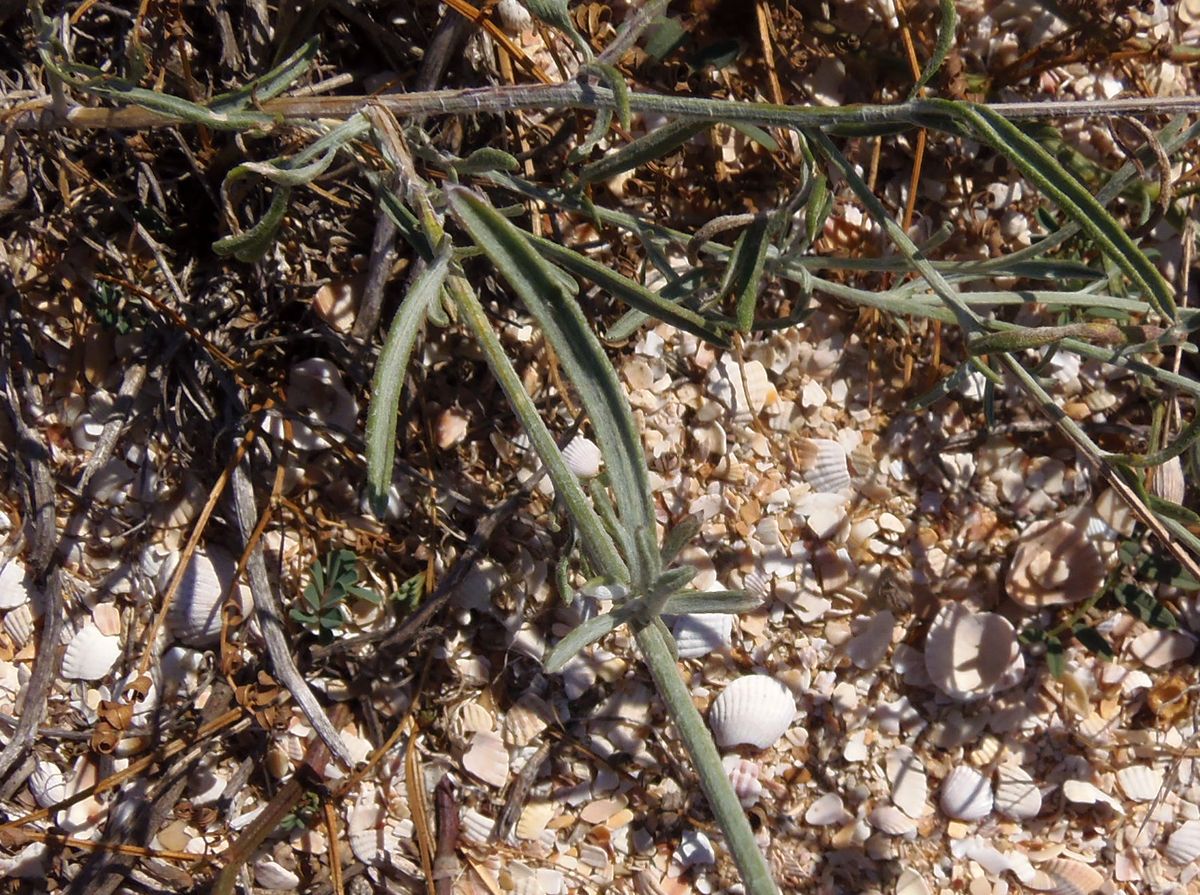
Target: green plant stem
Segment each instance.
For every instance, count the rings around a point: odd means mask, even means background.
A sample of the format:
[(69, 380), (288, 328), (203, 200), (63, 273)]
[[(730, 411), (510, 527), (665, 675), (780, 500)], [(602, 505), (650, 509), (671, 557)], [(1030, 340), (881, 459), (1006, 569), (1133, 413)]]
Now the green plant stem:
[(703, 791), (714, 816), (724, 833), (727, 844), (742, 875), (742, 882), (748, 895), (778, 895), (779, 891), (775, 884), (765, 858), (757, 843), (744, 811), (729, 781), (710, 733), (694, 704), (676, 665), (670, 647), (657, 626), (647, 623), (635, 633), (636, 641), (670, 715), (691, 757)]

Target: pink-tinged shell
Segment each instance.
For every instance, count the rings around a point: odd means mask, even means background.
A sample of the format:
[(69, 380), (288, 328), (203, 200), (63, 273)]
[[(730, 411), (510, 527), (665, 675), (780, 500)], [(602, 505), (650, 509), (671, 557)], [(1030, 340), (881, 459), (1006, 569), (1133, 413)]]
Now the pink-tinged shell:
[(883, 661), (891, 644), (895, 621), (893, 613), (884, 609), (870, 619), (846, 646), (846, 653), (856, 667), (865, 670), (875, 668)]
[(997, 690), (1014, 660), (1014, 651), (1018, 650), (1015, 630), (1009, 620), (995, 613), (973, 612), (961, 604), (951, 603), (942, 607), (931, 626), (927, 636), (924, 655), (927, 673), (935, 686), (949, 697), (961, 701), (968, 701), (984, 697)]
[(463, 755), (462, 763), (465, 770), (484, 782), (496, 787), (503, 787), (508, 780), (510, 763), (508, 752), (499, 734), (489, 731), (480, 731), (473, 736), (470, 747)]
[(1033, 878), (1023, 883), (1027, 888), (1048, 893), (1052, 895), (1092, 895), (1105, 883), (1105, 877), (1091, 866), (1075, 860), (1058, 858), (1040, 866)]
[(722, 748), (746, 744), (761, 750), (769, 748), (779, 740), (795, 720), (797, 712), (794, 697), (785, 685), (769, 676), (756, 674), (741, 677), (726, 687), (713, 703), (709, 711), (709, 723), (717, 743)]
[[(295, 364), (290, 371), (286, 402), (287, 409), (293, 414), (291, 418), (293, 443), (299, 450), (318, 450), (327, 448), (344, 439), (345, 433), (354, 431), (357, 424), (358, 406), (354, 398), (346, 388), (340, 370), (330, 361), (320, 358), (313, 358)], [(263, 422), (263, 428), (274, 438), (282, 439), (287, 434), (282, 417), (272, 412)]]
[(939, 799), (939, 805), (945, 814), (954, 819), (966, 821), (976, 821), (988, 816), (993, 811), (994, 801), (991, 786), (987, 779), (974, 768), (964, 765), (954, 767), (942, 783)]
[(119, 637), (105, 636), (95, 625), (89, 622), (80, 628), (67, 645), (62, 661), (62, 675), (69, 680), (95, 681), (102, 679), (112, 668), (121, 652)]
[(1185, 632), (1150, 629), (1137, 636), (1130, 644), (1130, 653), (1149, 668), (1158, 669), (1189, 658), (1195, 650), (1196, 638)]
[(730, 755), (723, 758), (723, 765), (736, 795), (744, 808), (748, 808), (756, 804), (763, 790), (763, 786), (759, 779), (761, 767), (758, 763), (743, 759), (736, 755)]
[(843, 801), (837, 793), (827, 793), (814, 801), (807, 809), (804, 816), (805, 823), (815, 826), (841, 825), (851, 819), (852, 815), (845, 809)]
[(852, 484), (846, 451), (840, 443), (829, 439), (808, 438), (799, 440), (796, 448), (803, 477), (815, 491), (821, 493), (841, 493), (849, 490)]

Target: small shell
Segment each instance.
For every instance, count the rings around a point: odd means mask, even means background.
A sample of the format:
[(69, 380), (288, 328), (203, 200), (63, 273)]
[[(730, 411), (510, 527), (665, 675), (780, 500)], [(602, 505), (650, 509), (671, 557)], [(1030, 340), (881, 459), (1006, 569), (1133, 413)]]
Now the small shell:
[(727, 356), (713, 366), (708, 375), (708, 392), (739, 418), (758, 415), (764, 407), (778, 401), (778, 394), (770, 382), (766, 369), (759, 361), (751, 360), (742, 365), (733, 356)]
[(759, 779), (761, 767), (758, 763), (745, 760), (734, 754), (723, 758), (723, 765), (733, 787), (734, 791), (743, 807), (748, 808), (756, 804), (763, 790), (763, 786)]
[(69, 796), (65, 777), (56, 765), (38, 760), (28, 782), (29, 789), (39, 807), (46, 808), (63, 801)]
[(893, 803), (912, 818), (919, 819), (924, 815), (928, 796), (928, 782), (922, 763), (910, 747), (900, 746), (888, 753), (886, 760), (886, 774), (891, 787)]
[(1051, 605), (1077, 603), (1093, 595), (1105, 576), (1104, 562), (1094, 541), (1086, 535), (1086, 521), (1072, 516), (1038, 522), (1029, 526), (1017, 541), (1017, 548), (1006, 579), (1006, 590), (1012, 600), (1025, 608), (1036, 609)]
[(688, 828), (682, 835), (680, 844), (673, 855), (672, 863), (685, 869), (697, 865), (710, 865), (715, 863), (716, 857), (715, 851), (708, 837), (702, 832)]
[(503, 735), (506, 742), (515, 746), (524, 746), (545, 729), (553, 715), (552, 711), (545, 701), (533, 693), (525, 693), (515, 702), (505, 715), (503, 726)]
[(578, 478), (585, 479), (593, 478), (599, 474), (602, 463), (602, 456), (599, 448), (591, 439), (578, 435), (562, 449), (562, 456), (567, 466)]
[(502, 787), (508, 780), (510, 763), (508, 751), (499, 735), (490, 731), (482, 731), (475, 734), (471, 742), (471, 747), (464, 753), (462, 761), (464, 769), (484, 782), (496, 787)]
[(920, 874), (911, 868), (905, 868), (897, 879), (893, 895), (931, 895), (931, 888)]
[(34, 585), (25, 568), (21, 562), (14, 558), (8, 561), (0, 572), (0, 610), (9, 610), (29, 603), (34, 592)]
[[(341, 373), (333, 363), (321, 358), (312, 358), (296, 364), (290, 369), (286, 405), (295, 416), (291, 419), (293, 444), (300, 450), (320, 450), (344, 439), (344, 433), (355, 431), (359, 406), (345, 386)], [(273, 437), (279, 439), (287, 437), (282, 417), (277, 414), (268, 414), (262, 426)]]
[(532, 17), (528, 10), (517, 0), (499, 0), (496, 9), (503, 27), (508, 34), (515, 36), (532, 25)]
[(1194, 637), (1184, 632), (1151, 629), (1137, 636), (1130, 644), (1130, 651), (1134, 657), (1150, 668), (1159, 669), (1190, 657), (1194, 652), (1196, 641)]
[(16, 647), (20, 648), (26, 645), (31, 639), (34, 628), (34, 616), (30, 604), (23, 604), (7, 612), (3, 620), (3, 626)]
[(254, 878), (258, 885), (265, 889), (272, 890), (297, 890), (300, 880), (299, 876), (270, 858), (262, 858), (254, 864)]
[(951, 603), (941, 609), (930, 628), (925, 645), (925, 664), (930, 679), (939, 690), (956, 700), (968, 701), (988, 695), (996, 690), (1013, 661), (1017, 646), (1016, 633), (1011, 623), (999, 614), (973, 612), (961, 604)]
[(1027, 888), (1049, 893), (1049, 895), (1090, 895), (1101, 887), (1105, 880), (1103, 875), (1090, 866), (1079, 861), (1059, 858), (1042, 865), (1032, 879), (1023, 882)]
[(1107, 805), (1119, 814), (1125, 814), (1120, 802), (1094, 785), (1086, 781), (1078, 780), (1068, 780), (1063, 783), (1061, 788), (1064, 797), (1068, 801), (1076, 804), (1093, 805), (1102, 803)]
[(459, 408), (452, 407), (446, 409), (439, 415), (434, 427), (435, 442), (440, 450), (446, 450), (462, 442), (470, 430), (470, 417)]
[(736, 680), (725, 688), (712, 705), (709, 712), (709, 722), (718, 745), (724, 748), (742, 744), (751, 745), (761, 750), (771, 747), (787, 730), (795, 719), (797, 712), (794, 697), (785, 685), (767, 675), (747, 675)]
[(699, 613), (677, 617), (672, 627), (672, 633), (676, 641), (677, 652), (680, 659), (697, 658), (727, 647), (731, 644), (734, 615), (722, 613)]
[(992, 789), (986, 778), (975, 769), (965, 765), (959, 765), (952, 769), (943, 782), (940, 793), (939, 804), (943, 812), (948, 816), (957, 820), (974, 821), (984, 818), (992, 812), (994, 804)]
[(525, 806), (515, 827), (515, 834), (518, 839), (528, 841), (537, 840), (558, 810), (554, 803), (547, 801), (532, 801)]
[(809, 438), (799, 440), (796, 450), (805, 481), (809, 483), (815, 491), (822, 493), (840, 493), (850, 489), (852, 482), (849, 470), (845, 448), (839, 443), (829, 439)]
[(1016, 819), (1034, 818), (1041, 810), (1042, 796), (1032, 778), (1023, 769), (1013, 766), (1001, 766), (996, 770), (995, 805), (997, 812), (1004, 816)]
[(815, 800), (805, 812), (804, 819), (807, 824), (814, 826), (840, 825), (849, 820), (852, 816), (845, 808), (841, 797), (835, 793), (828, 793)]
[(887, 835), (898, 836), (907, 836), (916, 832), (917, 828), (917, 822), (908, 816), (898, 808), (890, 805), (879, 805), (874, 808), (867, 817), (871, 826)]
[(1177, 504), (1182, 504), (1185, 496), (1186, 482), (1180, 457), (1174, 457), (1153, 470), (1150, 478), (1149, 487), (1150, 492), (1161, 498)]
[(89, 622), (79, 629), (67, 645), (62, 661), (62, 673), (65, 678), (74, 680), (95, 681), (102, 679), (111, 669), (121, 653), (119, 638), (104, 635), (95, 625)]
[(1161, 769), (1144, 765), (1132, 765), (1121, 769), (1116, 772), (1117, 783), (1123, 793), (1130, 799), (1136, 802), (1149, 802), (1155, 799), (1161, 790), (1164, 782), (1164, 774)]
[(865, 670), (875, 668), (883, 661), (891, 644), (895, 618), (892, 612), (885, 610), (873, 616), (854, 638), (846, 646), (846, 653), (856, 667)]
[(1184, 823), (1175, 830), (1168, 839), (1165, 848), (1166, 857), (1173, 863), (1180, 865), (1189, 864), (1200, 857), (1200, 820), (1191, 820)]
[[(179, 640), (188, 646), (205, 647), (215, 644), (219, 638), (222, 625), (221, 605), (225, 594), (233, 584), (236, 571), (236, 562), (230, 554), (218, 547), (211, 545), (196, 550), (181, 580), (168, 613), (168, 622), (172, 631)], [(160, 591), (164, 594), (174, 568), (165, 566), (159, 580)]]

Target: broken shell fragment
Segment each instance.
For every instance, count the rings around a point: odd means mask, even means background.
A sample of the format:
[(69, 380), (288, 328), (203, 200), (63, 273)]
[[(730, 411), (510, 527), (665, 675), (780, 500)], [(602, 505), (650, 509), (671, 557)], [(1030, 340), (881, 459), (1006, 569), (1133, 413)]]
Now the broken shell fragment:
[(945, 814), (954, 819), (966, 821), (981, 820), (992, 812), (994, 804), (993, 795), (990, 785), (985, 777), (973, 768), (965, 765), (960, 765), (952, 769), (943, 782), (938, 803)]
[(887, 835), (894, 836), (907, 836), (917, 831), (917, 822), (908, 816), (897, 807), (889, 805), (878, 805), (868, 814), (868, 821), (872, 827)]
[(828, 793), (815, 800), (806, 811), (804, 819), (807, 824), (815, 826), (841, 825), (853, 816), (845, 809), (842, 798), (836, 793)]
[(970, 701), (990, 694), (998, 689), (1014, 660), (1014, 652), (1020, 653), (1015, 630), (1009, 621), (999, 614), (973, 612), (961, 604), (951, 603), (942, 607), (929, 630), (924, 653), (926, 669), (930, 679), (937, 688), (954, 700)]
[[(313, 358), (296, 364), (290, 369), (286, 406), (292, 413), (292, 442), (299, 450), (321, 450), (343, 440), (346, 433), (355, 431), (358, 413), (357, 402), (345, 386), (340, 371), (332, 362), (322, 358)], [(284, 439), (286, 430), (281, 416), (271, 412), (263, 421), (263, 429), (274, 438)]]
[(724, 748), (742, 744), (750, 745), (761, 750), (769, 748), (782, 737), (796, 717), (796, 704), (791, 692), (784, 684), (766, 675), (748, 675), (739, 678), (726, 687), (714, 702), (709, 712), (709, 722), (718, 745)]
[(1149, 489), (1151, 493), (1158, 497), (1176, 504), (1183, 504), (1186, 488), (1186, 482), (1180, 457), (1173, 457), (1160, 466), (1153, 469), (1149, 482)]
[(1089, 895), (1099, 889), (1104, 882), (1104, 876), (1090, 866), (1080, 861), (1062, 858), (1058, 858), (1041, 866), (1036, 874), (1029, 880), (1023, 881), (1026, 888), (1046, 892), (1050, 895)]
[(1130, 651), (1134, 657), (1150, 668), (1159, 669), (1188, 658), (1193, 654), (1196, 643), (1195, 638), (1186, 632), (1151, 629), (1137, 636), (1130, 644)]
[(464, 769), (482, 781), (496, 787), (503, 787), (508, 780), (509, 768), (509, 754), (500, 735), (490, 731), (481, 731), (476, 733), (472, 739), (470, 748), (464, 753), (462, 760)]
[(1103, 560), (1093, 541), (1074, 519), (1060, 518), (1035, 523), (1027, 528), (1017, 541), (1018, 545), (1006, 579), (1007, 593), (1013, 601), (1028, 609), (1036, 609), (1052, 605), (1077, 603), (1091, 597), (1100, 585), (1105, 573)]
[(683, 659), (701, 657), (730, 646), (734, 616), (726, 613), (699, 613), (677, 617), (672, 627), (672, 633), (675, 638), (678, 658)]

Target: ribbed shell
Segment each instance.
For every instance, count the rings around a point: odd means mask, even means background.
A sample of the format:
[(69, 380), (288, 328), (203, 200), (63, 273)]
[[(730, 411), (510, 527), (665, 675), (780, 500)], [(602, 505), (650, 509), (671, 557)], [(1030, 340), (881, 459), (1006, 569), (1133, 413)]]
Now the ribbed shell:
[(804, 478), (815, 491), (823, 493), (840, 493), (851, 488), (852, 481), (849, 471), (846, 451), (840, 443), (829, 439), (809, 438), (800, 440), (797, 447), (798, 456)]
[(917, 822), (905, 814), (897, 807), (890, 805), (878, 805), (868, 814), (868, 821), (872, 827), (887, 835), (896, 836), (907, 836), (915, 832), (917, 828)]
[(1042, 865), (1033, 879), (1025, 882), (1025, 887), (1055, 895), (1090, 895), (1101, 887), (1105, 881), (1104, 876), (1091, 866), (1075, 860), (1059, 858)]
[(62, 659), (62, 673), (65, 678), (73, 680), (94, 681), (102, 679), (112, 668), (121, 652), (119, 638), (104, 635), (94, 624), (88, 623), (81, 628), (68, 643)]
[(1121, 769), (1116, 772), (1117, 783), (1123, 793), (1130, 799), (1137, 802), (1149, 802), (1156, 798), (1162, 788), (1164, 780), (1164, 774), (1161, 769), (1143, 765), (1132, 765)]
[(1168, 859), (1178, 865), (1186, 865), (1200, 857), (1200, 820), (1191, 820), (1184, 823), (1174, 831), (1168, 839), (1165, 848), (1165, 853)]
[(9, 560), (0, 572), (0, 610), (9, 610), (29, 603), (34, 590), (33, 584), (21, 562), (14, 558)]
[(996, 770), (995, 795), (994, 801), (997, 812), (1005, 816), (1016, 819), (1033, 818), (1040, 812), (1042, 804), (1042, 796), (1034, 781), (1023, 769), (1013, 766), (1002, 766)]
[(50, 763), (38, 760), (28, 782), (29, 789), (39, 807), (46, 808), (63, 801), (69, 795), (65, 778), (58, 767)]
[[(168, 614), (169, 626), (177, 638), (188, 646), (205, 647), (215, 644), (219, 638), (222, 624), (221, 609), (223, 597), (233, 582), (236, 570), (236, 563), (233, 557), (221, 548), (211, 545), (195, 551), (177, 590)], [(173, 568), (164, 568), (160, 581), (160, 591), (165, 593)]]
[(959, 765), (952, 769), (943, 782), (940, 793), (939, 804), (943, 812), (948, 816), (957, 820), (974, 821), (984, 818), (992, 812), (994, 804), (992, 789), (986, 778), (975, 769), (965, 765)]
[(782, 737), (796, 717), (796, 704), (790, 690), (782, 683), (766, 675), (747, 675), (736, 680), (725, 688), (712, 705), (709, 712), (709, 722), (718, 745), (724, 748), (744, 744), (766, 750)]
[(583, 436), (577, 436), (562, 449), (562, 456), (567, 466), (576, 476), (582, 479), (588, 479), (593, 478), (599, 474), (602, 463), (602, 457), (599, 447), (589, 439)]
[(672, 633), (675, 639), (679, 658), (683, 659), (700, 657), (729, 646), (731, 641), (734, 615), (722, 613), (699, 613), (677, 617), (672, 626)]

